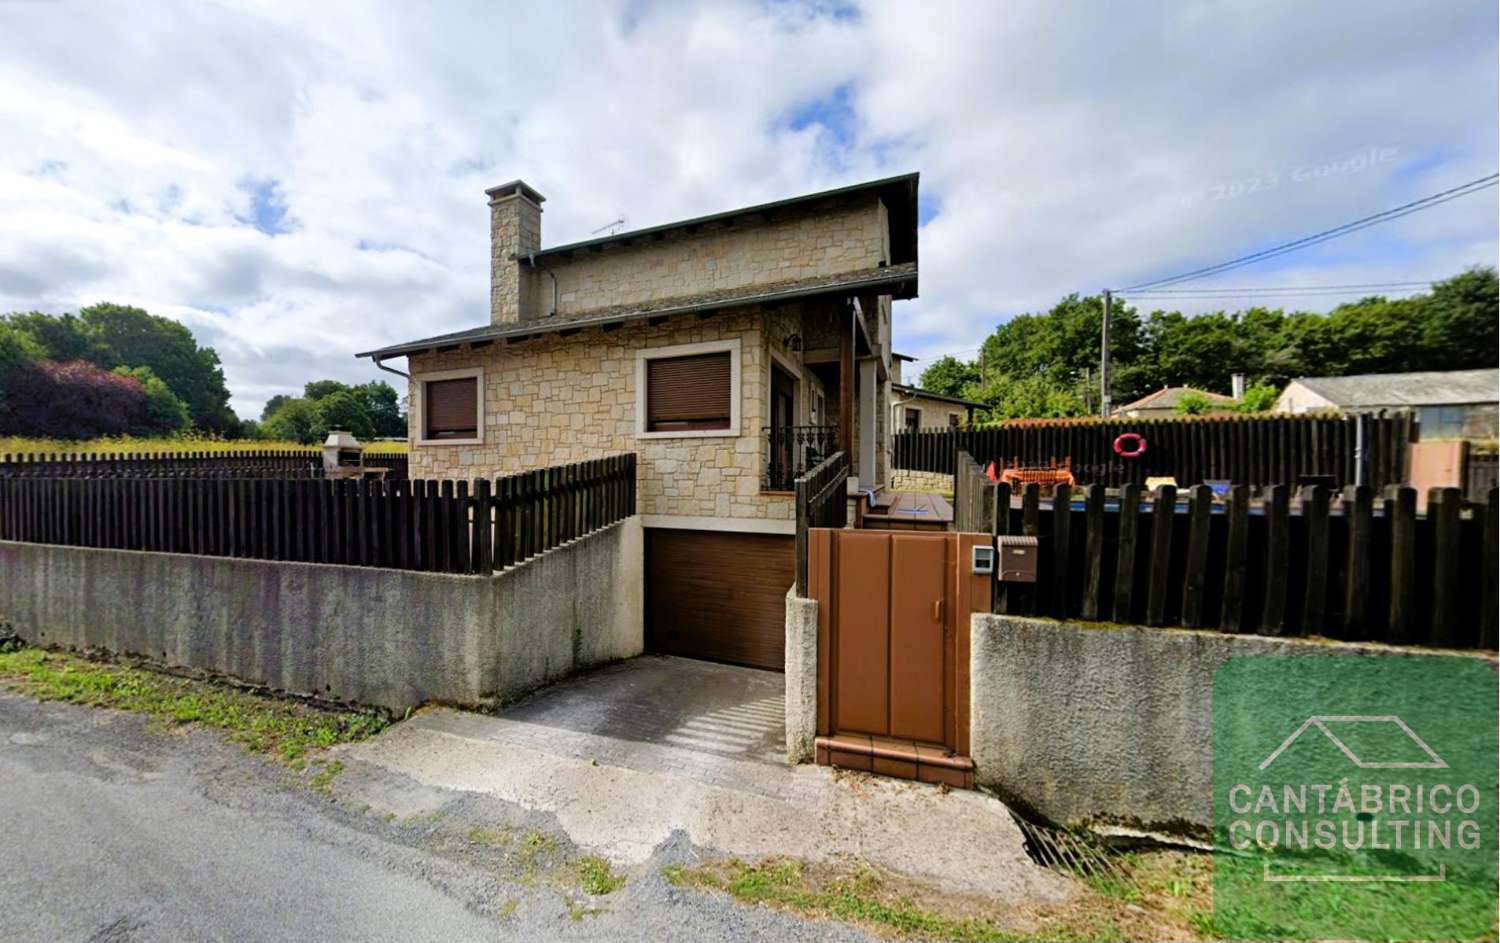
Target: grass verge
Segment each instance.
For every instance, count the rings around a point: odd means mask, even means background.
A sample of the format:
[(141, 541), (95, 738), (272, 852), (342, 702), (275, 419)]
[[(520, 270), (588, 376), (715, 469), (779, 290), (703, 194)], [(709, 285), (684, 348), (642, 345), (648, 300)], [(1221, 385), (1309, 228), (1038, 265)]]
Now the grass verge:
[[(126, 666), (89, 660), (79, 656), (30, 648), (0, 652), (0, 682), (35, 699), (112, 708), (145, 714), (157, 721), (169, 724), (197, 723), (223, 732), (228, 738), (250, 750), (293, 762), (312, 750), (364, 739), (384, 729), (388, 721), (377, 713), (332, 710)], [(325, 786), (343, 767), (333, 763), (320, 772)]]
[(948, 895), (875, 870), (864, 864), (836, 867), (815, 867), (793, 859), (769, 859), (754, 865), (735, 860), (688, 868), (667, 868), (663, 875), (674, 885), (724, 893), (743, 903), (768, 905), (807, 917), (837, 920), (897, 938), (952, 941), (956, 943), (1000, 943), (1052, 941), (1187, 940), (1198, 938), (1210, 925), (1206, 917), (1210, 880), (1206, 856), (1164, 852), (1129, 857), (1121, 865), (1131, 881), (1096, 889), (1085, 883), (1074, 897), (1063, 904), (1000, 909), (974, 898)]

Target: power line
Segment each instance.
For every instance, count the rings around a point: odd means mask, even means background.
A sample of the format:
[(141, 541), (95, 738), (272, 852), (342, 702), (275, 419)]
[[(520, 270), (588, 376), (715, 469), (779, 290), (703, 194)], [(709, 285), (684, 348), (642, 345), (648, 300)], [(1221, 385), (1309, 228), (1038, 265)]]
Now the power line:
[(1500, 172), (1479, 178), (1454, 188), (1286, 243), (1221, 263), (1172, 276), (1141, 283), (1118, 291), (1129, 292), (1181, 283), (1221, 273), (1334, 239), (1372, 226), (1421, 211), (1496, 185)]
[(1391, 290), (1427, 288), (1432, 286), (1432, 281), (1408, 281), (1354, 284), (1285, 286), (1212, 287), (1193, 289), (1149, 289), (1130, 293), (1133, 297), (1150, 296), (1191, 296), (1208, 295), (1283, 294), (1320, 293), (1387, 289)]

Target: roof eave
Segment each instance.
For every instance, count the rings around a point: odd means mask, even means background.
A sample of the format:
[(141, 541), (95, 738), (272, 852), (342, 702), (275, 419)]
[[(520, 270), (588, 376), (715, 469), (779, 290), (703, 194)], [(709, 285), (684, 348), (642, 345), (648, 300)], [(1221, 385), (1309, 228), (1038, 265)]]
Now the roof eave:
[(842, 282), (838, 282), (664, 307), (643, 309), (561, 321), (529, 322), (449, 334), (354, 354), (356, 358), (370, 358), (377, 361), (443, 348), (454, 348), (512, 338), (523, 338), (653, 318), (717, 309), (769, 303), (826, 294), (853, 293), (879, 288), (890, 288), (891, 297), (905, 299), (917, 297), (918, 271), (913, 268)]

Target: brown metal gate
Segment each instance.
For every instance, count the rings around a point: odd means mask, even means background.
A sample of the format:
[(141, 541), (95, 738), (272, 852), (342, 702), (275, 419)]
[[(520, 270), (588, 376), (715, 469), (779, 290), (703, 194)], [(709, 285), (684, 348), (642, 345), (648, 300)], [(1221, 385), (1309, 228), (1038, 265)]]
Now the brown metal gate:
[(968, 709), (969, 615), (989, 609), (990, 577), (969, 574), (970, 547), (989, 544), (989, 535), (821, 529), (809, 530), (809, 596), (819, 601), (818, 678), (818, 728), (821, 757), (838, 764), (917, 777), (918, 756), (945, 757), (942, 767), (964, 768), (951, 760), (968, 752)]

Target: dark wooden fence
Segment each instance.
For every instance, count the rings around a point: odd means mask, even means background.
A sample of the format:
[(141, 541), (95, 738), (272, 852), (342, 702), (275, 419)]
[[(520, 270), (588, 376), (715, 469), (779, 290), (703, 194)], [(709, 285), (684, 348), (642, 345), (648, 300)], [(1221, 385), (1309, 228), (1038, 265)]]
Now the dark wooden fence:
[[(322, 478), (322, 455), (319, 449), (293, 450), (191, 451), (162, 453), (45, 453), (0, 455), (0, 478), (16, 477), (151, 478)], [(365, 466), (385, 468), (387, 479), (408, 478), (408, 455), (367, 449), (364, 453)]]
[[(1143, 484), (1148, 477), (1172, 477), (1185, 486), (1217, 479), (1252, 485), (1296, 484), (1309, 476), (1326, 476), (1335, 488), (1356, 483), (1356, 467), (1364, 465), (1363, 483), (1377, 489), (1404, 481), (1408, 447), (1417, 425), (1409, 413), (1392, 416), (1248, 416), (1152, 419), (1019, 420), (993, 428), (907, 432), (892, 435), (895, 468), (953, 474), (956, 451), (966, 450), (981, 467), (993, 462), (1039, 466), (1069, 460), (1077, 482), (1118, 487), (1126, 483)], [(1137, 459), (1124, 459), (1112, 451), (1116, 437), (1127, 432), (1143, 436), (1147, 451)]]
[(1060, 487), (1045, 496), (1035, 483), (1013, 496), (1008, 485), (989, 484), (972, 461), (961, 455), (969, 481), (958, 493), (991, 495), (956, 503), (956, 523), (962, 529), (1036, 536), (1040, 545), (1040, 574), (1036, 584), (996, 583), (993, 609), (997, 612), (1270, 635), (1309, 636), (1455, 648), (1496, 648), (1497, 556), (1497, 491), (1491, 490), (1484, 505), (1466, 508), (1458, 488), (1431, 489), (1425, 514), (1418, 514), (1416, 490), (1392, 485), (1381, 494), (1364, 485), (1336, 493), (1319, 485), (1297, 490), (1277, 484), (1256, 495), (1249, 486), (1235, 485), (1221, 502), (1202, 484), (1182, 494), (1168, 486), (1151, 493), (1129, 483), (1113, 498), (1099, 483), (1082, 488)]
[(795, 480), (796, 529), (795, 533), (796, 589), (798, 597), (807, 597), (808, 551), (807, 534), (810, 527), (844, 528), (847, 522), (847, 483), (849, 467), (845, 452), (836, 452)]
[(487, 573), (514, 564), (635, 513), (635, 455), (628, 454), (519, 474), (495, 480), (338, 481), (277, 478), (0, 477), (0, 539), (78, 546), (465, 573)]

